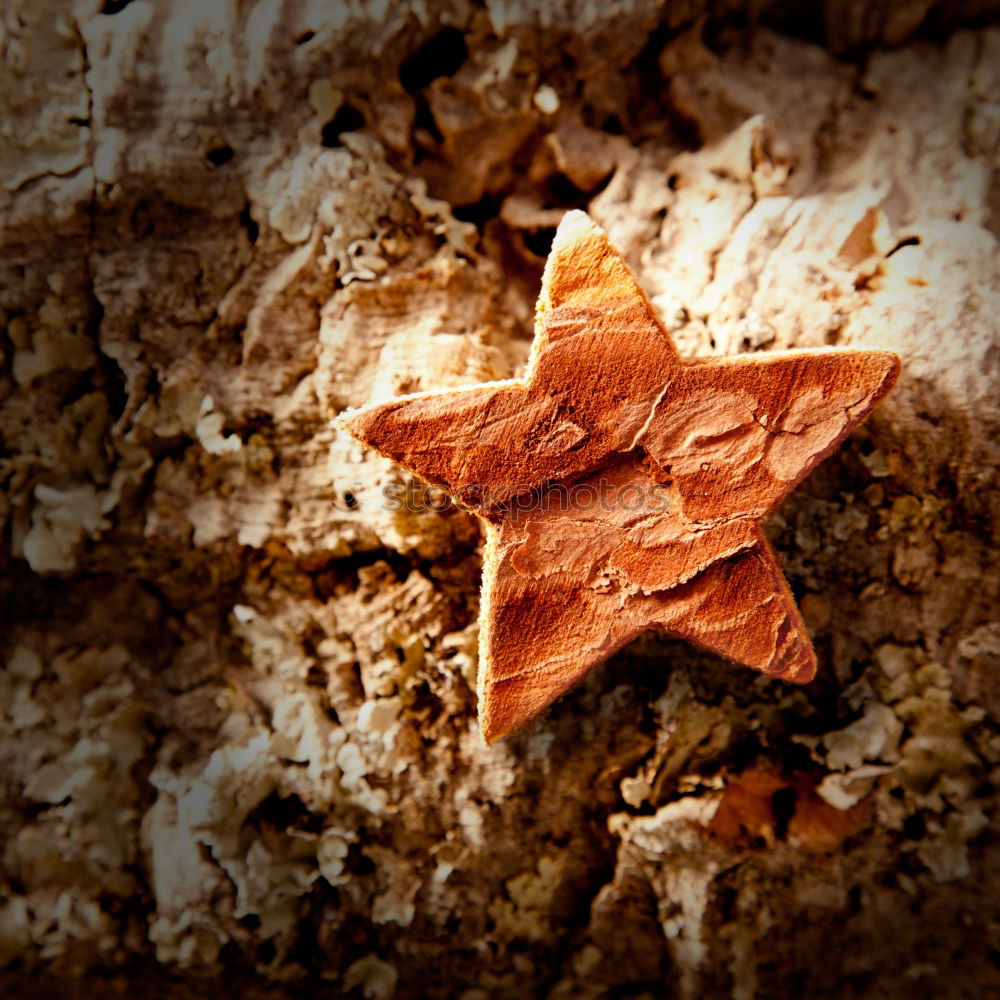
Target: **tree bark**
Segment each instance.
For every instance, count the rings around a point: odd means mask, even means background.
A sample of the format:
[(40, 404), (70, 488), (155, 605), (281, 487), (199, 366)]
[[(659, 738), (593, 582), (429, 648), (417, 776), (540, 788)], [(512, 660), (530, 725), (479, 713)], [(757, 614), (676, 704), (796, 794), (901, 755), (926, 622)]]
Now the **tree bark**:
[[(469, 3), (353, 4), (15, 0), (1, 12), (0, 367), (3, 671), (0, 675), (0, 986), (25, 995), (214, 995), (222, 984), (249, 996), (490, 997), (982, 997), (998, 991), (996, 777), (1000, 756), (1000, 493), (1000, 34), (990, 2), (829, 2), (807, 17), (778, 2)], [(486, 749), (477, 733), (475, 687), (481, 537), (477, 523), (332, 426), (342, 410), (399, 394), (516, 377), (527, 362), (535, 297), (553, 228), (568, 208), (585, 208), (624, 252), (684, 356), (837, 345), (889, 349), (902, 357), (902, 379), (872, 419), (785, 501), (767, 526), (819, 652), (819, 678), (797, 689), (651, 634), (619, 652), (535, 723)]]

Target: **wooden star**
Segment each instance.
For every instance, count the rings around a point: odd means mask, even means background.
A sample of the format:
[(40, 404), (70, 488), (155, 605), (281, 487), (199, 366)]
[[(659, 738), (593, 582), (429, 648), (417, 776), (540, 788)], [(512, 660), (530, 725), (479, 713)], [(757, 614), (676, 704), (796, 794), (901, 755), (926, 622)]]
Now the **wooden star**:
[(468, 506), (482, 519), (486, 534), (480, 619), (479, 714), (483, 737), (490, 743), (539, 714), (602, 660), (647, 629), (658, 629), (783, 680), (805, 684), (816, 674), (816, 655), (778, 564), (760, 529), (761, 519), (866, 416), (891, 388), (899, 372), (899, 358), (888, 352), (834, 349), (749, 355), (723, 359), (682, 360), (630, 269), (599, 228), (583, 212), (570, 212), (558, 229), (543, 279), (530, 361), (524, 378), (463, 389), (415, 394), (350, 414), (345, 425), (356, 437)]

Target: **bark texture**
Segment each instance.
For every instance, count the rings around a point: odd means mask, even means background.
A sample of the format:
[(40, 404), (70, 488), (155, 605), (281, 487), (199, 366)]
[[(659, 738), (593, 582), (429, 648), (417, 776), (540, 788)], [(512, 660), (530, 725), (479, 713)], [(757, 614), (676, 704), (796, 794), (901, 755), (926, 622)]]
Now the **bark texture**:
[[(0, 987), (45, 995), (217, 995), (221, 982), (250, 996), (489, 997), (983, 997), (1000, 990), (995, 781), (1000, 763), (1000, 404), (1000, 38), (989, 3), (828, 2), (814, 18), (768, 2), (425, 3), (15, 0), (0, 11), (0, 352), (3, 667), (0, 690)], [(767, 525), (820, 656), (817, 680), (797, 689), (677, 644), (645, 636), (617, 654), (536, 723), (487, 750), (476, 731), (475, 678), (481, 541), (477, 526), (331, 424), (343, 409), (407, 393), (520, 376), (525, 367), (542, 265), (555, 223), (569, 207), (585, 207), (626, 255), (683, 356), (834, 345), (893, 350), (904, 359), (900, 383), (872, 419), (785, 501)]]

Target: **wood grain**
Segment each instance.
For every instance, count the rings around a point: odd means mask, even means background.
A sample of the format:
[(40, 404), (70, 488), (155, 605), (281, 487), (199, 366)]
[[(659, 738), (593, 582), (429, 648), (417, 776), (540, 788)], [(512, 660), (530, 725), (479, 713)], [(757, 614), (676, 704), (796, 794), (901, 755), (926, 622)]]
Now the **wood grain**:
[(869, 413), (890, 389), (899, 373), (899, 359), (889, 352), (834, 349), (683, 362), (631, 271), (600, 229), (582, 212), (570, 212), (559, 227), (543, 279), (531, 358), (525, 378), (467, 389), (417, 394), (349, 414), (345, 425), (359, 439), (452, 495), (484, 520), (487, 532), (480, 625), (479, 710), (483, 737), (490, 742), (528, 721), (574, 685), (589, 669), (648, 628), (657, 628), (773, 676), (802, 684), (815, 676), (816, 657), (783, 575), (759, 528), (760, 520)]

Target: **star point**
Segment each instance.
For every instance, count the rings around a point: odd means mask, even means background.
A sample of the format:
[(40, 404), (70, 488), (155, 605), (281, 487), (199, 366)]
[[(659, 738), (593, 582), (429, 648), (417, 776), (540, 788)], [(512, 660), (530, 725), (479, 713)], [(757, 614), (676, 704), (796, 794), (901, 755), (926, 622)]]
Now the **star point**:
[(543, 277), (531, 357), (524, 378), (463, 389), (414, 394), (347, 415), (346, 427), (357, 438), (472, 508), (487, 527), (480, 620), (479, 715), (484, 740), (492, 742), (538, 715), (600, 662), (647, 629), (658, 629), (770, 675), (805, 684), (816, 672), (816, 655), (783, 574), (760, 528), (761, 519), (861, 422), (890, 389), (899, 372), (899, 359), (889, 352), (831, 349), (683, 361), (630, 268), (602, 231), (583, 212), (571, 212), (559, 227)]

